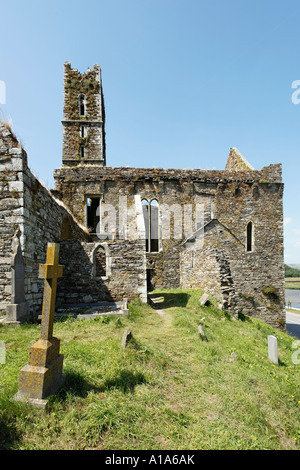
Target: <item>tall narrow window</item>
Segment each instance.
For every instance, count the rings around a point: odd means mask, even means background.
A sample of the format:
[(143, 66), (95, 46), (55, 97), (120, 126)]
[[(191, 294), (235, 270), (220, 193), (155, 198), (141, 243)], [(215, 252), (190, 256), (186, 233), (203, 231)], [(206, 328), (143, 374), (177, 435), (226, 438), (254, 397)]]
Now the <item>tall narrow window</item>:
[(83, 145), (81, 145), (80, 148), (80, 158), (83, 159), (85, 155), (85, 149)]
[(145, 225), (146, 252), (150, 251), (149, 250), (149, 204), (147, 200), (146, 199), (142, 199), (141, 204), (142, 202), (142, 207)]
[(158, 201), (156, 200), (152, 200), (150, 204), (150, 251), (153, 252), (157, 252), (158, 250), (158, 244), (159, 238), (158, 234), (159, 220)]
[(85, 137), (85, 128), (82, 124), (80, 127), (80, 137), (83, 138)]
[(246, 235), (246, 246), (247, 252), (251, 252), (253, 248), (253, 226), (252, 222), (250, 222), (247, 224)]
[(85, 97), (82, 93), (80, 96), (79, 94), (79, 114), (80, 116), (84, 116), (85, 114), (85, 108), (86, 104), (85, 101)]
[(155, 252), (159, 251), (159, 210), (158, 201), (154, 199), (150, 202), (146, 199), (142, 199), (142, 203), (143, 213), (145, 225), (146, 251), (149, 252)]
[(99, 216), (97, 216), (97, 212), (100, 202), (100, 198), (98, 197), (87, 197), (86, 202), (86, 218), (87, 226), (91, 233), (96, 233), (97, 225), (99, 222)]

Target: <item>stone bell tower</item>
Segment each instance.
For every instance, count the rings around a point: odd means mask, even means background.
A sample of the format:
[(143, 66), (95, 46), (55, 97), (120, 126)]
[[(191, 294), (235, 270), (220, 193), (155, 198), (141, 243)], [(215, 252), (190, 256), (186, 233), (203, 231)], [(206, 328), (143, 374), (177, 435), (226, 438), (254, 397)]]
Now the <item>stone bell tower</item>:
[(63, 128), (63, 166), (91, 165), (106, 166), (105, 131), (105, 114), (100, 65), (96, 64), (93, 69), (88, 69), (86, 73), (81, 74), (77, 69), (72, 69), (70, 62), (64, 63), (64, 93), (63, 116), (62, 124)]

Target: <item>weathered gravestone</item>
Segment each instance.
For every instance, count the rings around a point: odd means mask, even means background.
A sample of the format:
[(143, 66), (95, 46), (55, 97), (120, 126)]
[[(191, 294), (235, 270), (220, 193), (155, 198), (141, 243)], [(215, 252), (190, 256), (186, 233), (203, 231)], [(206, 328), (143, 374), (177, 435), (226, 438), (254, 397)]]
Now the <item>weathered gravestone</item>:
[(205, 292), (199, 300), (201, 306), (203, 306), (208, 303), (209, 299), (209, 294), (206, 293)]
[(268, 336), (268, 356), (271, 361), (276, 364), (278, 364), (278, 354), (277, 339), (275, 336), (269, 335)]
[(126, 329), (122, 337), (121, 345), (122, 349), (125, 349), (129, 341), (131, 340), (132, 336), (131, 330), (127, 329)]
[(203, 322), (205, 318), (204, 316), (199, 322), (198, 331), (200, 335), (202, 340), (206, 340), (207, 342), (207, 338), (203, 329), (201, 325), (202, 321)]
[(6, 362), (6, 348), (5, 343), (4, 341), (0, 341), (0, 364), (5, 364)]
[(22, 322), (27, 321), (29, 314), (29, 303), (25, 299), (25, 290), (24, 286), (25, 278), (25, 266), (24, 259), (22, 253), (19, 236), (14, 241), (14, 253), (12, 257), (11, 266), (11, 304), (7, 305), (6, 310), (6, 319), (5, 324), (18, 325)]
[(46, 265), (39, 265), (39, 277), (44, 279), (44, 291), (42, 315), (41, 328), (41, 338), (30, 348), (29, 363), (20, 371), (19, 384), (19, 389), (14, 398), (17, 400), (29, 402), (37, 406), (45, 406), (47, 402), (46, 398), (55, 392), (62, 384), (64, 377), (62, 373), (63, 361), (63, 355), (59, 354), (60, 340), (53, 336), (53, 326), (57, 283), (57, 279), (62, 276), (63, 267), (58, 264), (59, 256), (59, 244), (52, 243), (48, 243), (47, 252)]
[(122, 307), (123, 314), (129, 316), (128, 301), (128, 299), (127, 298), (123, 298), (123, 309)]

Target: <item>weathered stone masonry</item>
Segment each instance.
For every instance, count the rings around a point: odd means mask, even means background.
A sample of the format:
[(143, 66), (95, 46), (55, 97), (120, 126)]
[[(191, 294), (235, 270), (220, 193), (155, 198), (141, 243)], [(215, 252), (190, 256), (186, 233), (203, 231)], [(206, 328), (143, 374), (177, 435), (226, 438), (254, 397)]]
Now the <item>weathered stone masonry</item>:
[(87, 230), (79, 225), (69, 210), (62, 202), (55, 199), (44, 185), (40, 183), (27, 166), (27, 155), (9, 129), (4, 125), (0, 123), (0, 221), (1, 243), (0, 270), (1, 281), (0, 288), (0, 309), (5, 311), (6, 305), (10, 302), (11, 288), (11, 269), (12, 245), (14, 237), (19, 234), (22, 249), (25, 261), (25, 288), (26, 300), (30, 302), (32, 313), (40, 308), (42, 299), (42, 283), (38, 278), (38, 265), (45, 262), (45, 257), (47, 242), (60, 240), (68, 231), (68, 236), (84, 240), (90, 239)]
[[(156, 199), (160, 207), (165, 204), (171, 207), (181, 208), (182, 219), (184, 223), (184, 207), (191, 207), (193, 228), (196, 226), (195, 216), (196, 204), (204, 204), (204, 224), (214, 220), (215, 224), (210, 223), (205, 230), (204, 245), (202, 249), (187, 248), (183, 241), (189, 238), (191, 231), (180, 239), (161, 239), (158, 253), (147, 253), (147, 268), (151, 276), (150, 284), (154, 287), (193, 287), (207, 290), (224, 302), (224, 307), (236, 312), (243, 311), (248, 314), (254, 314), (277, 327), (285, 323), (284, 306), (283, 235), (281, 165), (271, 165), (260, 170), (253, 170), (251, 166), (247, 167), (245, 161), (233, 148), (227, 162), (232, 161), (233, 169), (227, 163), (227, 170), (219, 171), (196, 170), (93, 167), (80, 166), (55, 170), (56, 194), (65, 201), (82, 224), (86, 224), (85, 195), (97, 195), (106, 203), (113, 204), (117, 213), (120, 197), (126, 195), (129, 201), (137, 193), (141, 198)], [(253, 225), (254, 235), (253, 251), (246, 253), (246, 226), (251, 221)], [(171, 236), (174, 229), (174, 222), (171, 217)], [(224, 239), (224, 234), (228, 234), (231, 243)], [(262, 292), (274, 291), (274, 294), (267, 295)], [(242, 169), (237, 170), (239, 161)]]
[[(18, 230), (26, 264), (26, 299), (31, 303), (32, 311), (39, 309), (42, 295), (41, 284), (37, 277), (37, 266), (45, 260), (46, 245), (49, 240), (61, 242), (60, 263), (64, 265), (64, 275), (58, 285), (58, 304), (130, 299), (138, 296), (145, 302), (147, 298), (147, 289), (176, 287), (195, 288), (205, 290), (215, 296), (230, 313), (241, 312), (259, 317), (275, 327), (282, 328), (285, 322), (283, 243), (283, 187), (280, 164), (270, 165), (256, 171), (236, 149), (231, 148), (225, 170), (178, 169), (113, 167), (106, 167), (105, 114), (100, 66), (96, 65), (82, 75), (67, 62), (64, 68), (63, 151), (62, 168), (54, 170), (55, 190), (49, 191), (32, 174), (27, 166), (27, 156), (10, 131), (3, 124), (0, 129), (0, 220), (1, 240), (0, 273), (0, 308), (4, 309), (10, 295), (10, 266), (12, 240)], [(99, 222), (106, 220), (108, 206), (114, 210), (116, 223), (112, 234), (107, 226), (99, 238), (96, 233)], [(153, 215), (156, 242), (152, 245), (149, 237), (152, 202), (156, 206)], [(128, 225), (124, 224), (124, 203)], [(199, 206), (202, 214), (199, 220)]]
[(77, 69), (72, 69), (70, 64), (67, 61), (64, 66), (64, 97), (63, 118), (62, 122), (63, 128), (63, 165), (75, 165), (82, 161), (89, 164), (105, 165), (106, 161), (105, 130), (105, 111), (103, 94), (102, 90), (101, 71), (99, 65), (95, 65), (93, 69), (89, 69), (86, 74), (80, 74)]
[[(277, 327), (285, 326), (285, 303), (283, 253), (283, 211), (282, 207), (283, 185), (281, 181), (281, 165), (271, 165), (259, 171), (251, 169), (245, 171), (243, 158), (241, 162), (241, 171), (237, 170), (239, 158), (234, 161), (234, 172), (230, 174), (230, 168), (223, 172), (223, 177), (216, 187), (214, 219), (206, 224), (200, 236), (193, 236), (182, 245), (186, 248), (181, 252), (181, 286), (207, 289), (223, 302), (225, 307), (230, 310), (256, 316)], [(247, 252), (247, 226), (250, 222), (252, 226), (252, 250)], [(232, 159), (233, 150), (228, 161)]]
[[(121, 243), (116, 241), (98, 242), (81, 242), (78, 240), (67, 240), (61, 242), (61, 248), (60, 261), (65, 267), (65, 272), (63, 278), (59, 281), (58, 290), (58, 305), (67, 305), (77, 303), (108, 301), (112, 302), (119, 301), (125, 298), (131, 300), (141, 296), (142, 301), (147, 301), (145, 265), (146, 261), (144, 247), (144, 242), (141, 240), (127, 240)], [(95, 266), (93, 262), (93, 251), (106, 245), (106, 251), (105, 255), (109, 262), (109, 272), (106, 271), (103, 276), (97, 276), (94, 272)]]

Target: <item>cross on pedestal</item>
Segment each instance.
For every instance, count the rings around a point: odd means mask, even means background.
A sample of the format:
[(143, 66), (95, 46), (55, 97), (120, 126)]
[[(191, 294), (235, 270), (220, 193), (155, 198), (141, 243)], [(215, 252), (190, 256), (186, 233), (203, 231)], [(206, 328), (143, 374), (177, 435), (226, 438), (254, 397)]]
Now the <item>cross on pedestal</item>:
[(39, 266), (39, 278), (45, 279), (44, 286), (43, 305), (42, 310), (41, 333), (41, 339), (50, 340), (53, 335), (53, 326), (55, 306), (57, 285), (57, 279), (62, 277), (63, 270), (63, 266), (59, 265), (59, 244), (53, 243), (48, 243), (47, 251), (46, 264)]
[(59, 244), (53, 243), (48, 243), (47, 250), (46, 264), (39, 266), (39, 277), (44, 279), (44, 292), (42, 312), (41, 331), (40, 339), (30, 348), (29, 363), (20, 371), (19, 386), (18, 392), (15, 396), (15, 400), (28, 401), (37, 406), (45, 406), (47, 401), (45, 399), (56, 391), (61, 385), (64, 379), (62, 372), (63, 360), (63, 355), (59, 353), (60, 340), (53, 336), (53, 328), (57, 283), (57, 279), (62, 277), (63, 267), (58, 264), (59, 258)]

